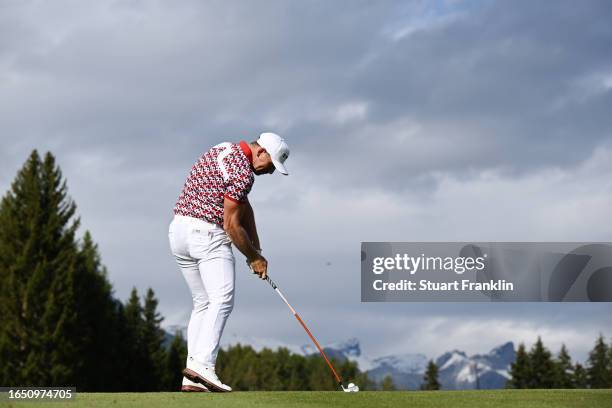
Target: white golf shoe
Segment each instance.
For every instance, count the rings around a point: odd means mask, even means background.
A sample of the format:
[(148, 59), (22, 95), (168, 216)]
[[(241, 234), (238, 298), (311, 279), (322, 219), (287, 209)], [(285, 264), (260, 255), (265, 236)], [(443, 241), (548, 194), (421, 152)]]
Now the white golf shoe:
[(183, 377), (181, 389), (182, 392), (210, 392), (210, 390), (205, 386), (199, 383), (195, 382), (192, 381), (185, 377)]
[(206, 365), (196, 361), (193, 357), (189, 357), (187, 367), (183, 371), (183, 375), (192, 381), (203, 385), (213, 392), (231, 392), (233, 389), (229, 386), (222, 383), (216, 375), (214, 366)]

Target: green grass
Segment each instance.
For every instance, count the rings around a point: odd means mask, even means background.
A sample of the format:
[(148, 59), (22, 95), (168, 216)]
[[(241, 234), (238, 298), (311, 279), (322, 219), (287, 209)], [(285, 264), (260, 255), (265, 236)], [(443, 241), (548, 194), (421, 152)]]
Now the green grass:
[(33, 407), (43, 407), (54, 408), (62, 406), (74, 408), (83, 407), (140, 407), (144, 408), (205, 407), (280, 407), (338, 407), (355, 408), (388, 407), (433, 408), (443, 407), (462, 408), (488, 407), (535, 408), (560, 407), (612, 408), (612, 389), (604, 390), (497, 390), (465, 391), (412, 391), (347, 393), (339, 392), (236, 392), (227, 394), (209, 393), (193, 393), (187, 394), (177, 393), (79, 393), (73, 402), (54, 403), (40, 405), (40, 402), (0, 402), (0, 406), (20, 408)]

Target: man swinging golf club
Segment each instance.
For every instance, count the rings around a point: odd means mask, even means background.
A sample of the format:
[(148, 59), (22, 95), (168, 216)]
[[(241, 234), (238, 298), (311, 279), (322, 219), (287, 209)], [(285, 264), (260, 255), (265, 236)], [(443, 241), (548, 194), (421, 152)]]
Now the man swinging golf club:
[(233, 308), (234, 299), (235, 261), (231, 246), (232, 242), (245, 256), (252, 271), (264, 280), (267, 276), (267, 260), (262, 256), (253, 210), (247, 198), (254, 182), (254, 175), (271, 174), (276, 170), (285, 175), (289, 174), (284, 164), (289, 155), (289, 148), (281, 137), (273, 133), (262, 133), (256, 142), (222, 143), (213, 147), (201, 156), (191, 169), (174, 209), (174, 217), (169, 227), (169, 239), (171, 250), (192, 294), (193, 306), (187, 332), (188, 356), (181, 391), (201, 391), (230, 392), (231, 388), (220, 381), (215, 372), (215, 365), (221, 336), (227, 319)]

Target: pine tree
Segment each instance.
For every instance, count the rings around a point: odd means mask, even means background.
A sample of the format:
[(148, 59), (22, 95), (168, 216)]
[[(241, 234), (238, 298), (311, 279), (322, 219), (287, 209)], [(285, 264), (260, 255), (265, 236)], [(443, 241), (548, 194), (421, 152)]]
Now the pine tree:
[(149, 369), (147, 351), (143, 339), (143, 331), (144, 325), (143, 314), (143, 310), (138, 293), (136, 288), (134, 287), (131, 292), (127, 303), (124, 309), (125, 323), (125, 340), (128, 345), (129, 362), (127, 370), (129, 381), (126, 385), (126, 391), (146, 391), (148, 386), (143, 376), (143, 370)]
[(168, 391), (175, 391), (179, 389), (182, 382), (182, 370), (185, 366), (187, 355), (187, 346), (181, 332), (177, 330), (166, 354), (166, 358), (164, 368), (164, 374), (165, 376), (162, 389)]
[(609, 355), (608, 347), (605, 342), (602, 334), (600, 334), (593, 349), (589, 354), (587, 368), (587, 377), (590, 388), (607, 388), (609, 385), (609, 367), (610, 363), (608, 359)]
[(440, 384), (438, 380), (438, 368), (436, 364), (431, 360), (430, 360), (427, 367), (424, 377), (424, 382), (421, 386), (421, 390), (438, 390), (441, 388)]
[(75, 232), (79, 225), (79, 219), (74, 217), (76, 206), (68, 196), (66, 184), (52, 154), (47, 153), (42, 161), (35, 149), (16, 177), (0, 205), (0, 360), (0, 382), (5, 385), (52, 385), (57, 386), (74, 384), (76, 380), (75, 371), (79, 364), (77, 352), (79, 337), (75, 307), (74, 278), (76, 261)]
[(78, 264), (75, 279), (76, 310), (78, 315), (80, 336), (79, 348), (78, 352), (82, 363), (79, 367), (76, 384), (81, 391), (119, 391), (124, 383), (121, 374), (123, 370), (121, 365), (128, 358), (126, 354), (121, 352), (124, 339), (120, 336), (118, 301), (113, 298), (113, 289), (107, 277), (107, 270), (102, 266), (97, 246), (93, 241), (90, 232), (86, 230), (78, 255)]
[(130, 322), (127, 316), (126, 307), (120, 300), (114, 300), (116, 310), (113, 336), (120, 341), (113, 341), (114, 347), (112, 352), (113, 356), (111, 360), (114, 367), (114, 373), (112, 387), (107, 391), (131, 391), (137, 389), (138, 378), (134, 378), (134, 373), (137, 371), (139, 362), (138, 360), (139, 354), (134, 354), (135, 345), (133, 344), (136, 334), (133, 330), (133, 322)]
[(529, 356), (526, 350), (524, 343), (520, 343), (517, 352), (515, 361), (511, 365), (511, 371), (510, 369), (511, 378), (509, 382), (513, 389), (514, 388), (521, 389), (528, 388), (529, 380), (531, 373), (529, 358)]
[(553, 388), (573, 388), (574, 367), (571, 361), (571, 358), (564, 344), (563, 343), (561, 349), (557, 357), (554, 361), (554, 370), (555, 374)]
[(552, 388), (554, 384), (554, 367), (550, 351), (544, 346), (540, 337), (539, 337), (529, 353), (530, 369), (530, 374), (528, 384), (528, 388)]
[(587, 373), (583, 366), (579, 363), (576, 363), (574, 367), (573, 384), (573, 388), (583, 389), (588, 387), (588, 380)]
[(395, 385), (391, 376), (389, 375), (388, 375), (384, 377), (382, 381), (381, 386), (382, 391), (395, 391), (396, 389)]
[(146, 354), (146, 368), (142, 374), (145, 382), (145, 389), (148, 391), (159, 391), (163, 385), (164, 373), (164, 365), (166, 358), (165, 351), (162, 346), (164, 339), (165, 333), (161, 328), (161, 323), (163, 319), (157, 311), (158, 301), (155, 297), (154, 291), (150, 287), (145, 295), (143, 311), (142, 341)]

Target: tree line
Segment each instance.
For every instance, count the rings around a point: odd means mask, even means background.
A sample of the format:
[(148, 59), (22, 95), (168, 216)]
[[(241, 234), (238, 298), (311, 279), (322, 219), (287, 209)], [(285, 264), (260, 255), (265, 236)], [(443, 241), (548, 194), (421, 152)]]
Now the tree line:
[[(226, 379), (233, 389), (243, 391), (253, 391), (264, 390), (268, 391), (313, 390), (338, 390), (338, 386), (327, 365), (318, 353), (307, 356), (291, 353), (288, 349), (283, 347), (273, 350), (265, 348), (258, 352), (248, 345), (237, 344), (219, 352), (216, 368), (220, 378)], [(375, 389), (377, 385), (358, 369), (357, 363), (345, 359), (339, 360), (332, 357), (331, 361), (341, 378), (357, 383), (362, 390)]]
[(549, 349), (545, 347), (540, 336), (528, 352), (523, 342), (519, 344), (515, 361), (511, 366), (511, 378), (507, 383), (507, 388), (612, 388), (612, 344), (606, 344), (604, 337), (600, 334), (596, 340), (593, 348), (590, 352), (585, 366), (576, 361), (574, 364), (564, 343), (557, 355), (553, 356)]

